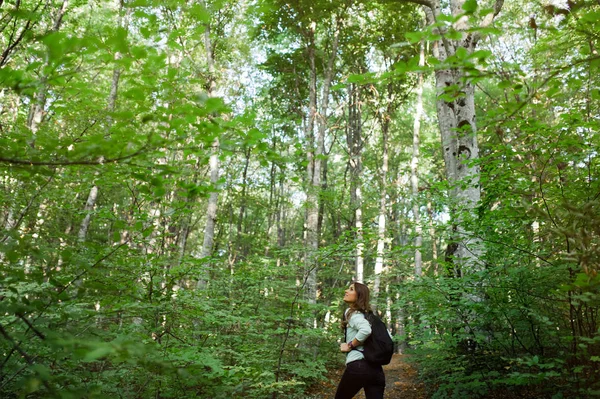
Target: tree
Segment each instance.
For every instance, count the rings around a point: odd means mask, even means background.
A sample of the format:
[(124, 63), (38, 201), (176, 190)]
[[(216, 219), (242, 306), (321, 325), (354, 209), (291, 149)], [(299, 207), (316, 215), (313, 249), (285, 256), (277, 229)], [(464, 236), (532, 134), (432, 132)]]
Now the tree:
[(464, 271), (474, 271), (480, 268), (479, 258), (482, 244), (468, 232), (468, 220), (474, 216), (474, 210), (480, 200), (479, 169), (476, 162), (479, 156), (475, 116), (474, 83), (460, 61), (476, 56), (475, 52), (482, 35), (482, 30), (490, 26), (503, 7), (504, 0), (496, 0), (493, 9), (483, 10), (481, 22), (476, 23), (477, 1), (451, 0), (449, 7), (450, 14), (446, 16), (442, 3), (438, 0), (410, 1), (424, 6), (431, 32), (441, 38), (433, 40), (433, 54), (439, 63), (435, 71), (437, 94), (436, 103), (445, 164), (446, 176), (451, 187), (452, 212), (455, 219), (451, 241), (446, 250), (446, 258), (453, 266), (453, 273), (459, 277)]

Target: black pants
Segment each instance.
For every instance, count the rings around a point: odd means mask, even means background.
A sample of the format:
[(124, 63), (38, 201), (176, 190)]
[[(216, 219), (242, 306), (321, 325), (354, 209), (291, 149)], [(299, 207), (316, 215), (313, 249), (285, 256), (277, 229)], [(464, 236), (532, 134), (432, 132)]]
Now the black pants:
[(373, 365), (364, 360), (358, 360), (347, 364), (346, 368), (336, 391), (335, 399), (350, 399), (363, 388), (367, 399), (383, 399), (385, 384), (385, 377), (382, 366)]

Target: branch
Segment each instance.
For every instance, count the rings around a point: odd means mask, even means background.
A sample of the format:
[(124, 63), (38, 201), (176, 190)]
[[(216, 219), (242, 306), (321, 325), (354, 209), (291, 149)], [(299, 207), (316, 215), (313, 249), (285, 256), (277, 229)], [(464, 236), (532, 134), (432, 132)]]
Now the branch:
[(53, 180), (56, 173), (55, 169), (50, 177), (42, 186), (37, 189), (35, 193), (31, 198), (24, 210), (20, 214), (19, 218), (14, 225), (9, 227), (11, 228), (8, 230), (6, 235), (0, 242), (1, 243), (5, 242), (10, 236), (10, 230), (17, 230), (22, 222), (27, 213), (33, 204), (36, 198), (42, 194), (45, 187)]
[(499, 14), (503, 6), (504, 2), (504, 0), (496, 0), (493, 11), (493, 14), (488, 14), (484, 19), (480, 25), (481, 29), (487, 27), (492, 23), (494, 18)]
[(13, 345), (13, 348), (17, 350), (29, 365), (33, 365), (33, 358), (27, 354), (13, 338), (9, 335), (1, 324), (0, 325), (0, 335), (1, 335), (9, 342)]
[[(504, 0), (496, 0), (495, 5), (494, 3), (493, 13), (487, 14), (479, 26), (479, 28), (486, 28), (490, 26), (496, 17), (500, 12), (504, 4)], [(481, 32), (478, 31), (471, 34), (465, 39), (465, 43), (472, 42), (473, 49), (477, 45), (478, 41), (482, 38)]]
[(537, 88), (534, 88), (526, 99), (522, 101), (516, 109), (501, 120), (493, 121), (492, 124), (497, 125), (503, 123), (507, 120), (510, 119), (524, 108), (537, 94), (540, 89), (547, 85), (550, 81), (556, 77), (561, 73), (573, 67), (582, 63), (591, 62), (600, 59), (600, 55), (594, 55), (594, 56), (579, 60), (564, 66), (560, 67), (544, 79)]
[(30, 329), (37, 335), (40, 339), (45, 340), (45, 335), (33, 326), (33, 324), (22, 314), (17, 314), (17, 315), (28, 327)]
[[(9, 41), (9, 45), (5, 49), (0, 57), (0, 67), (4, 65), (7, 61), (10, 54), (20, 43), (24, 39), (25, 35), (28, 31), (33, 29), (37, 22), (32, 22), (31, 18), (27, 22), (25, 26), (21, 31), (18, 38), (12, 43), (16, 29), (17, 18), (15, 18), (14, 26), (15, 30), (11, 33)], [(41, 0), (36, 6), (31, 13), (35, 13), (43, 3)], [(19, 9), (20, 2), (18, 2), (16, 6), (15, 11)]]
[(101, 157), (96, 160), (80, 160), (70, 161), (66, 160), (60, 161), (39, 161), (15, 159), (0, 157), (0, 163), (29, 166), (61, 166), (84, 165), (101, 165), (109, 163), (114, 163), (135, 157), (143, 153), (145, 149), (149, 146), (145, 145), (135, 152), (131, 154), (120, 157), (105, 159)]

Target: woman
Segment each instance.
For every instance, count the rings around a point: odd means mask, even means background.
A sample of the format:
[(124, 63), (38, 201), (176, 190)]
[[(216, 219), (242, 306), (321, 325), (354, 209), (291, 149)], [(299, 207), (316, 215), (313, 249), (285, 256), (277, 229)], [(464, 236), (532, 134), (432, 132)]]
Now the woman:
[(335, 399), (350, 399), (363, 387), (367, 399), (383, 399), (385, 384), (385, 377), (382, 366), (368, 363), (362, 353), (362, 344), (371, 334), (371, 325), (366, 319), (364, 313), (370, 312), (369, 295), (368, 286), (354, 281), (345, 292), (343, 301), (350, 307), (345, 311), (343, 324), (346, 340), (340, 346), (340, 351), (346, 354), (346, 368), (336, 391)]

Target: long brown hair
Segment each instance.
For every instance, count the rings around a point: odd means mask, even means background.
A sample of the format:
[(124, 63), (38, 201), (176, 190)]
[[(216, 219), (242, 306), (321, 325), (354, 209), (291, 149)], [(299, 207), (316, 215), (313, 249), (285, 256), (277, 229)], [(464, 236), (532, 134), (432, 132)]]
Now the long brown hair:
[(349, 320), (354, 312), (359, 312), (366, 313), (371, 312), (370, 297), (370, 291), (367, 285), (359, 282), (353, 282), (349, 285), (354, 285), (354, 289), (357, 295), (357, 298), (355, 302), (350, 304), (350, 309), (347, 314), (344, 310), (344, 316), (342, 319), (342, 328), (346, 328)]

